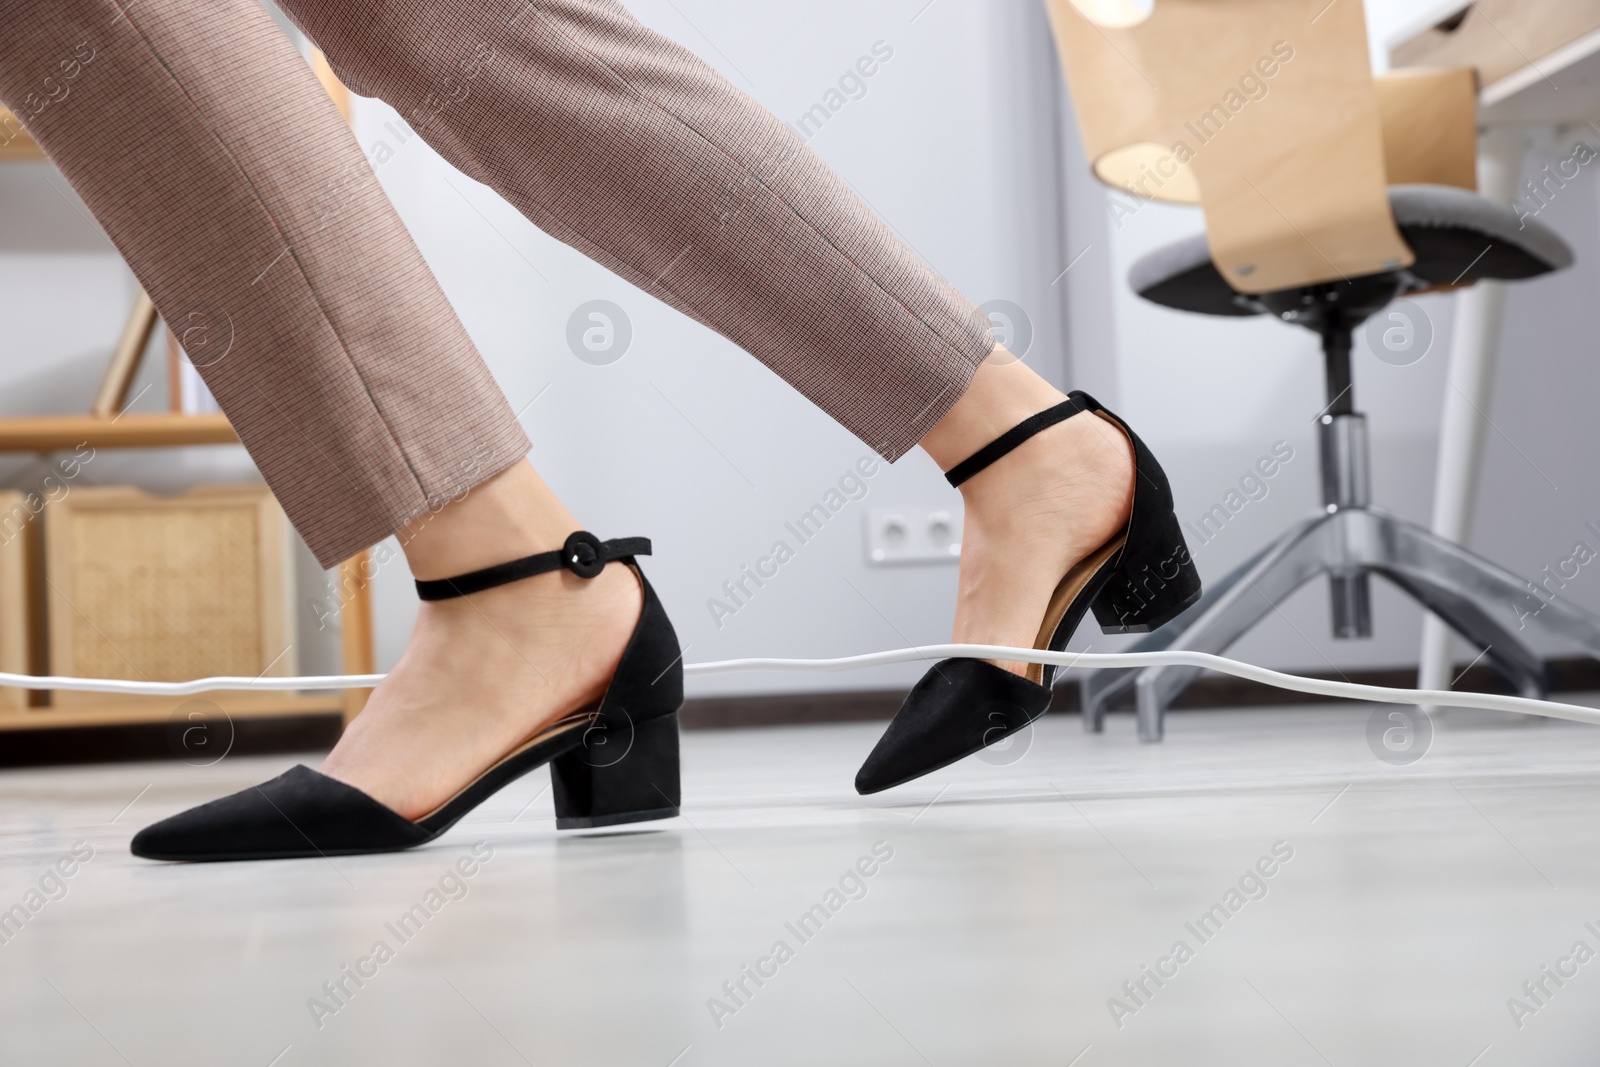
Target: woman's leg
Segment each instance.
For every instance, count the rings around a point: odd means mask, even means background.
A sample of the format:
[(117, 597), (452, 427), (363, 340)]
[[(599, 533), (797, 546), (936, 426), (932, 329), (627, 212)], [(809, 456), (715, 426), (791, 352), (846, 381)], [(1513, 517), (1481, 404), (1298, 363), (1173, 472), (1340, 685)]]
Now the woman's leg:
[[(523, 460), (529, 442), (378, 184), (352, 135), (305, 63), (253, 0), (52, 0), (0, 0), (0, 99), (16, 111), (98, 218), (168, 322), (198, 338), (211, 332), (200, 371), (293, 521), (325, 567), (397, 531), (417, 578), (441, 578), (559, 546), (578, 525)], [(407, 652), (328, 761), (329, 772), (411, 817), (426, 812), (548, 719), (570, 712), (609, 678), (640, 609), (640, 588), (626, 568), (614, 565), (588, 583), (567, 573), (543, 575), (463, 600), (424, 604)]]
[[(974, 307), (917, 257), (791, 130), (688, 51), (642, 26), (616, 0), (397, 0), (284, 0), (283, 5), (356, 92), (386, 99), (439, 152), (467, 174), (493, 187), (540, 227), (737, 342), (891, 461), (919, 441), (946, 470), (1027, 416), (1064, 399), (1051, 385), (992, 344), (988, 326)], [(1128, 519), (1133, 461), (1127, 440), (1096, 417), (1060, 423), (963, 487), (967, 516), (955, 639), (1031, 646), (1051, 590), (1069, 566), (1105, 541)]]
[[(420, 604), (417, 621), (406, 650), (322, 766), (322, 772), (360, 788), (409, 818), (426, 814), (549, 721), (600, 701), (643, 606), (641, 590), (630, 568), (612, 564), (588, 581), (564, 569), (461, 598)], [(569, 533), (582, 528), (526, 462), (521, 461), (433, 515), (425, 515), (399, 533), (413, 575), (422, 580), (452, 577), (561, 546)]]
[[(387, 204), (352, 139), (299, 60), (255, 7), (242, 1), (159, 0), (126, 11), (109, 0), (73, 0), (44, 15), (16, 10), (0, 52), (0, 97), (15, 106), (101, 219), (168, 320), (226, 328), (229, 345), (202, 371), (294, 520), (326, 564), (403, 526), (414, 573), (433, 578), (550, 547), (575, 524), (525, 465), (505, 462), (527, 444)], [(481, 179), (554, 167), (545, 195), (569, 213), (563, 218), (509, 185), (501, 190), (550, 229), (743, 343), (890, 459), (923, 438), (947, 467), (1013, 412), (1058, 395), (1024, 368), (993, 360), (986, 322), (900, 243), (787, 130), (687, 55), (641, 29), (613, 3), (567, 3), (511, 15), (540, 20), (532, 40), (500, 38), (505, 53), (477, 48), (433, 81), (412, 116), (443, 145), (454, 136), (438, 126), (472, 97), (472, 81), (501, 53), (521, 57), (499, 96), (516, 138), (498, 137), (494, 114), (473, 128), (477, 157), (448, 152)], [(567, 575), (546, 575), (447, 607), (426, 604), (406, 655), (329, 761), (329, 770), (410, 816), (427, 810), (522, 737), (602, 684), (637, 611), (639, 590), (619, 567), (579, 589)], [(1012, 492), (968, 492), (969, 507), (990, 512), (1052, 495), (1030, 523), (997, 523), (992, 545), (1024, 544), (1075, 526), (1061, 513), (1075, 449), (1091, 456), (1072, 421), (1049, 433), (1056, 452), (1039, 457), (1040, 485), (1011, 478)], [(541, 127), (524, 94), (542, 47), (564, 79), (548, 74), (557, 105)], [(388, 34), (439, 25), (432, 12), (410, 12), (393, 26), (371, 11), (357, 14), (381, 49)], [(971, 535), (963, 567), (963, 616), (1003, 598), (967, 595), (969, 561), (999, 553)], [(526, 148), (562, 134), (575, 139), (541, 155)], [(83, 104), (89, 86), (102, 91), (99, 113)], [(434, 514), (427, 506), (478, 487)], [(979, 639), (990, 624), (957, 622)], [(461, 50), (447, 32), (443, 53)]]
[[(1134, 483), (1133, 453), (1128, 437), (1097, 416), (1082, 413), (1044, 431), (963, 484), (964, 526), (953, 642), (1033, 648), (1051, 596), (1059, 580), (1075, 564), (1107, 541), (1130, 520)], [(942, 469), (949, 470), (1033, 414), (1063, 401), (1063, 394), (1001, 349), (979, 369), (967, 391), (920, 443)], [(1027, 664), (1001, 661), (1000, 667), (1025, 675)]]
[(792, 130), (685, 49), (644, 27), (613, 0), (284, 0), (280, 5), (324, 51), (336, 73), (357, 93), (384, 98), (432, 147), (468, 175), (491, 186), (541, 228), (742, 346), (885, 457), (894, 461), (918, 442), (954, 404), (993, 345), (987, 319), (900, 240)]

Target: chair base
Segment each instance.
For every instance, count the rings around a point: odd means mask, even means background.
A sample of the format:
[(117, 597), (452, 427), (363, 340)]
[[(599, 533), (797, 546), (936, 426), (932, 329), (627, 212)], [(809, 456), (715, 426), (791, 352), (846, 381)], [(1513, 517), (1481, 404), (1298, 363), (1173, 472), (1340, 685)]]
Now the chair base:
[[(1535, 592), (1536, 587), (1503, 568), (1415, 524), (1370, 507), (1332, 508), (1296, 525), (1220, 581), (1209, 584), (1204, 597), (1183, 614), (1134, 645), (1129, 651), (1152, 651), (1174, 648), (1220, 654), (1301, 586), (1317, 576), (1329, 575), (1337, 601), (1341, 591), (1361, 587), (1372, 573), (1390, 581), (1482, 651), (1482, 658), (1510, 682), (1520, 696), (1540, 699), (1548, 695), (1545, 663), (1516, 633), (1531, 623), (1575, 642), (1600, 659), (1600, 616)], [(1163, 738), (1165, 711), (1202, 670), (1193, 666), (1163, 666), (1140, 669), (1109, 669), (1092, 672), (1081, 681), (1085, 729), (1100, 732), (1110, 702), (1131, 687), (1135, 690), (1139, 738), (1150, 743)]]

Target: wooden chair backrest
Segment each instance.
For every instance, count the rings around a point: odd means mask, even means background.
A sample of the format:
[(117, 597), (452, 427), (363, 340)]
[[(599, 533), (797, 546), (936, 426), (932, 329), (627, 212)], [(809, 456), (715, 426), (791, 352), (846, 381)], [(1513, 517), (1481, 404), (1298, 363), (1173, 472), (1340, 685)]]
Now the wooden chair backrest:
[(1156, 0), (1148, 17), (1139, 17), (1128, 0), (1046, 0), (1085, 146), (1097, 177), (1138, 197), (1202, 205), (1212, 257), (1231, 285), (1246, 293), (1266, 292), (1404, 267), (1415, 260), (1392, 220), (1386, 186), (1394, 182), (1431, 181), (1474, 187), (1476, 83), (1470, 71), (1408, 72), (1379, 86), (1371, 73), (1362, 0)]

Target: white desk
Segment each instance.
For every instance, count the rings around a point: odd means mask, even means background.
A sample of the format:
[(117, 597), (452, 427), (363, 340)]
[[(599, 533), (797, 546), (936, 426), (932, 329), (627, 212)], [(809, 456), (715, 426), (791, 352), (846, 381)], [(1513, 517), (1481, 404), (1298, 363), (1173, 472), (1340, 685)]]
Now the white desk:
[[(1532, 128), (1595, 124), (1594, 137), (1600, 140), (1600, 27), (1583, 31), (1583, 23), (1595, 21), (1578, 0), (1523, 0), (1517, 12), (1479, 13), (1475, 46), (1472, 26), (1464, 26), (1462, 40), (1455, 43), (1430, 34), (1434, 55), (1419, 55), (1417, 46), (1398, 45), (1399, 58), (1415, 62), (1473, 63), (1475, 48), (1494, 49), (1498, 57), (1484, 56), (1492, 76), (1480, 94), (1480, 193), (1505, 204), (1517, 199), (1524, 155)], [(1483, 282), (1459, 293), (1441, 429), (1432, 524), (1435, 532), (1461, 544), (1469, 539), (1481, 469), (1507, 292), (1503, 283)], [(1418, 686), (1424, 689), (1447, 689), (1454, 677), (1453, 634), (1431, 615), (1424, 622)], [(1548, 31), (1551, 4), (1572, 4), (1558, 14), (1578, 31), (1569, 41), (1514, 44), (1513, 35), (1538, 21)], [(1463, 10), (1460, 2), (1444, 2), (1436, 13), (1440, 19)], [(1507, 71), (1504, 48), (1512, 47), (1521, 65)], [(1520, 26), (1506, 26), (1507, 18), (1518, 19)]]

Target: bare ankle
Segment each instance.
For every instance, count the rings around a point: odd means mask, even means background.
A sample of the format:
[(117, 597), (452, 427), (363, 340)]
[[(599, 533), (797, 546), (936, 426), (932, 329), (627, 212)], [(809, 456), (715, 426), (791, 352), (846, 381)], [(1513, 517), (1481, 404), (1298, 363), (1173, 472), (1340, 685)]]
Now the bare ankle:
[(1062, 393), (1002, 347), (997, 346), (989, 358), (980, 366), (966, 392), (919, 444), (944, 470), (949, 470), (1027, 418), (1066, 399)]
[(425, 580), (451, 577), (560, 546), (579, 524), (524, 459), (436, 510), (425, 512), (398, 533), (414, 578)]

